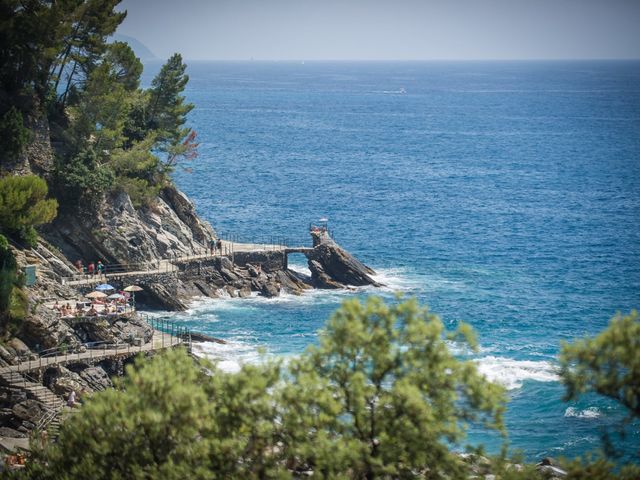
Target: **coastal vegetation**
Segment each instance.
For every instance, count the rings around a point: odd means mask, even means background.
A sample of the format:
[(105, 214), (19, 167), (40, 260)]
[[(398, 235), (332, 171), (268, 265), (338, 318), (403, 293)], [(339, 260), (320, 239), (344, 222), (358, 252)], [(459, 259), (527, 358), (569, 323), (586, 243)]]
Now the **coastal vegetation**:
[[(187, 82), (186, 67), (179, 54), (172, 55), (146, 90), (140, 88), (141, 63), (127, 43), (108, 40), (127, 14), (115, 10), (120, 0), (99, 1), (85, 0), (62, 2), (33, 1), (26, 3), (2, 0), (3, 18), (10, 19), (0, 25), (3, 61), (0, 71), (0, 134), (4, 147), (1, 152), (3, 162), (11, 162), (23, 152), (38, 121), (46, 119), (55, 156), (55, 171), (47, 180), (63, 211), (77, 210), (78, 203), (96, 203), (108, 192), (125, 191), (130, 195), (135, 206), (140, 207), (151, 204), (161, 188), (170, 181), (168, 175), (176, 165), (195, 156), (195, 132), (184, 126), (187, 114), (194, 106), (186, 102), (182, 93)], [(29, 49), (21, 48), (28, 43)]]
[[(332, 315), (319, 335), (319, 342), (286, 366), (280, 361), (267, 361), (258, 365), (244, 365), (238, 373), (226, 373), (205, 362), (195, 362), (182, 350), (169, 351), (152, 359), (139, 358), (115, 388), (95, 394), (64, 422), (58, 442), (37, 447), (27, 473), (30, 478), (162, 478), (227, 479), (296, 478), (311, 474), (316, 478), (374, 479), (385, 478), (468, 479), (473, 475), (496, 474), (496, 478), (520, 480), (549, 478), (550, 473), (524, 465), (517, 466), (503, 454), (490, 460), (482, 456), (482, 449), (466, 447), (470, 453), (462, 455), (466, 428), (481, 425), (505, 434), (502, 417), (506, 404), (503, 389), (479, 374), (474, 363), (454, 357), (447, 344), (453, 340), (474, 349), (473, 331), (463, 324), (455, 332), (446, 332), (439, 318), (412, 300), (386, 306), (379, 298), (369, 298), (364, 304), (351, 299)], [(637, 467), (628, 466), (620, 470), (604, 458), (590, 458), (564, 463), (568, 479), (633, 479), (640, 473)], [(620, 331), (638, 327), (625, 322), (615, 326)], [(623, 385), (637, 395), (637, 386)]]
[[(287, 478), (310, 474), (320, 478), (467, 478), (472, 474), (497, 473), (503, 479), (542, 478), (528, 466), (519, 471), (502, 455), (480, 468), (481, 449), (473, 449), (470, 457), (463, 456), (466, 429), (480, 425), (506, 436), (502, 416), (507, 405), (504, 390), (478, 373), (474, 363), (456, 358), (447, 347), (450, 340), (475, 348), (473, 332), (466, 325), (447, 333), (440, 319), (412, 300), (388, 306), (373, 297), (364, 304), (349, 300), (329, 320), (315, 345), (286, 365), (276, 360), (244, 367), (237, 373), (226, 373), (209, 364), (196, 362), (179, 349), (151, 358), (139, 358), (115, 387), (93, 395), (63, 423), (58, 443), (38, 445), (24, 475), (34, 478)], [(97, 210), (108, 194), (125, 192), (138, 210), (152, 206), (174, 170), (197, 156), (196, 132), (186, 126), (186, 117), (193, 107), (182, 95), (189, 78), (181, 55), (172, 55), (146, 90), (140, 87), (142, 64), (126, 43), (108, 41), (127, 13), (115, 11), (120, 0), (30, 1), (0, 0), (0, 160), (4, 177), (0, 178), (0, 323), (3, 335), (15, 332), (28, 312), (28, 296), (9, 240), (31, 248), (37, 243), (37, 227), (53, 220), (59, 211), (72, 217), (82, 208)], [(640, 409), (639, 319), (636, 313), (616, 317), (602, 335), (562, 347), (560, 372), (570, 400), (587, 391), (610, 397), (628, 409), (627, 425), (638, 420)], [(604, 458), (588, 458), (565, 464), (570, 479), (638, 478), (640, 471), (632, 466), (620, 470)], [(41, 175), (11, 176), (17, 172), (5, 167), (20, 159), (43, 132), (55, 159), (52, 169), (42, 168)]]
[(11, 176), (0, 178), (0, 230), (20, 242), (24, 242), (27, 246), (35, 246), (37, 238), (36, 226), (49, 222), (54, 219), (57, 213), (58, 203), (55, 199), (47, 199), (48, 187), (44, 180), (34, 175), (26, 176)]
[(16, 260), (10, 248), (8, 240), (4, 235), (0, 234), (0, 335), (4, 335), (12, 333), (19, 327), (19, 323), (24, 319), (28, 305), (28, 300), (24, 288), (24, 279), (22, 274), (18, 270)]
[(14, 333), (20, 328), (20, 322), (26, 317), (29, 302), (27, 294), (24, 288), (24, 275), (20, 272), (14, 255), (11, 249), (8, 237), (15, 241), (30, 247), (35, 246), (37, 239), (36, 226), (50, 222), (56, 216), (58, 205), (56, 199), (47, 199), (48, 189), (46, 182), (42, 179), (34, 175), (27, 176), (8, 176), (0, 179), (0, 334), (4, 335)]

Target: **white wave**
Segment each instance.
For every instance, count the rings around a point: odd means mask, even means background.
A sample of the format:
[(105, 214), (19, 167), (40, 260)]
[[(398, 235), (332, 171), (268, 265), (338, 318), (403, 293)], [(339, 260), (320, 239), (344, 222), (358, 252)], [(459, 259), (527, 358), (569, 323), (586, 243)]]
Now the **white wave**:
[(259, 363), (261, 358), (261, 354), (257, 346), (243, 342), (230, 340), (226, 344), (222, 344), (210, 342), (194, 343), (193, 347), (193, 351), (195, 355), (214, 361), (220, 370), (231, 373), (239, 371), (242, 365), (247, 363), (252, 364)]
[(424, 280), (417, 276), (411, 274), (402, 268), (389, 268), (376, 270), (376, 274), (372, 276), (375, 281), (385, 286), (382, 288), (387, 291), (411, 292), (420, 289), (423, 285)]
[(293, 271), (307, 276), (311, 276), (311, 272), (308, 267), (307, 265), (289, 263), (288, 265), (288, 269)]
[(491, 381), (502, 384), (506, 389), (511, 390), (521, 388), (524, 380), (532, 380), (540, 382), (555, 382), (559, 379), (554, 366), (551, 362), (544, 361), (515, 360), (510, 358), (490, 356), (486, 356), (475, 360), (478, 365), (478, 371)]
[(450, 352), (454, 355), (461, 356), (467, 356), (474, 355), (479, 353), (484, 354), (492, 352), (498, 348), (495, 346), (485, 347), (481, 345), (478, 345), (477, 351), (474, 352), (472, 348), (466, 343), (458, 341), (446, 340), (445, 339), (445, 343)]
[(601, 411), (596, 407), (589, 407), (583, 410), (580, 410), (574, 407), (569, 407), (565, 410), (564, 417), (570, 417), (590, 419), (599, 417), (601, 415)]

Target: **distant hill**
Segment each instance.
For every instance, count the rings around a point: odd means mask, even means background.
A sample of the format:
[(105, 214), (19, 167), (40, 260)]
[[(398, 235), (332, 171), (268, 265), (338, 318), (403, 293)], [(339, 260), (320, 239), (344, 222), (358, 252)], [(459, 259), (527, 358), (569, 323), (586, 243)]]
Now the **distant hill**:
[(139, 57), (142, 62), (153, 60), (157, 60), (158, 58), (148, 47), (138, 40), (136, 38), (120, 34), (116, 34), (111, 38), (115, 41), (120, 41), (128, 43), (135, 53), (137, 57)]

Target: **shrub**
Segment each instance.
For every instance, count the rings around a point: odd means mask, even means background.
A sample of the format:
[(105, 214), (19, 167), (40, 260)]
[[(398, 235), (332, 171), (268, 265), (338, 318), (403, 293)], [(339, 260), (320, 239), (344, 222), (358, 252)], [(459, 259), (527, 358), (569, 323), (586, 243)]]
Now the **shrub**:
[(13, 106), (0, 118), (0, 151), (0, 155), (12, 156), (20, 154), (24, 147), (28, 142), (30, 138), (30, 131), (24, 127), (22, 113)]
[(30, 175), (26, 176), (8, 176), (0, 179), (0, 229), (21, 241), (26, 242), (28, 246), (34, 246), (37, 236), (34, 227), (51, 221), (57, 214), (58, 202), (54, 199), (46, 199), (48, 188), (46, 182), (38, 176)]
[(115, 182), (115, 175), (112, 169), (107, 165), (99, 165), (97, 161), (97, 156), (92, 149), (87, 149), (82, 151), (67, 163), (59, 163), (56, 175), (56, 180), (61, 192), (61, 196), (76, 201), (81, 199), (85, 199), (90, 201), (99, 197), (113, 186)]

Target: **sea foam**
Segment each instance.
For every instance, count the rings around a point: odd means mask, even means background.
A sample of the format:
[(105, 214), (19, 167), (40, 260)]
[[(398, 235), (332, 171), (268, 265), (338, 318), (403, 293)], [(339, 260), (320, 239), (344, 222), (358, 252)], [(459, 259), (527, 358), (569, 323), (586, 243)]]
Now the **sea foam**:
[(564, 417), (573, 417), (577, 418), (590, 419), (597, 418), (601, 416), (601, 411), (596, 407), (589, 407), (585, 409), (581, 410), (574, 407), (569, 407), (565, 410)]
[(522, 387), (524, 381), (529, 380), (541, 382), (554, 382), (559, 380), (554, 364), (546, 361), (515, 360), (510, 358), (491, 356), (486, 356), (475, 360), (478, 365), (478, 370), (488, 379), (502, 385), (508, 390), (514, 390)]

